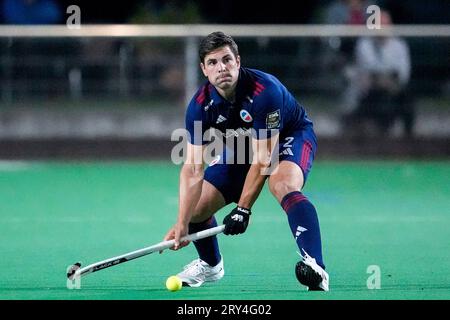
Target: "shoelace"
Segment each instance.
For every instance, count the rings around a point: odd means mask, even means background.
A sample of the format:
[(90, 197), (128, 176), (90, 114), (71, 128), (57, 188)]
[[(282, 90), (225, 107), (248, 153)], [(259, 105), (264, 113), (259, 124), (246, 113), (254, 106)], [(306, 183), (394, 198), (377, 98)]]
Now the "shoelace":
[(323, 275), (323, 269), (317, 264), (315, 259), (308, 255), (308, 253), (302, 248), (304, 255), (300, 255), (302, 254), (298, 251), (297, 252), (303, 260), (305, 262), (313, 268), (313, 270), (322, 275)]
[(302, 259), (306, 261), (314, 261), (315, 263), (315, 259), (308, 255), (308, 254), (303, 248), (300, 250), (303, 250), (304, 254), (303, 256), (298, 250), (297, 252)]
[(196, 276), (205, 272), (205, 267), (201, 264), (201, 260), (200, 259), (196, 259), (198, 260), (195, 260), (186, 266), (184, 267), (185, 273), (192, 276)]
[(188, 264), (184, 266), (183, 270), (184, 269), (185, 270), (190, 268), (194, 265), (200, 262), (200, 259), (196, 259), (194, 260)]

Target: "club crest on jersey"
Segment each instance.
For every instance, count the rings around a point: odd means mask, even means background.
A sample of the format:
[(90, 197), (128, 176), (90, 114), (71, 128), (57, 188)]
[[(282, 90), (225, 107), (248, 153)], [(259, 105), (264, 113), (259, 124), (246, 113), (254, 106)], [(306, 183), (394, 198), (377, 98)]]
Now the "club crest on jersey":
[(253, 119), (249, 112), (246, 110), (242, 109), (240, 112), (240, 116), (242, 120), (248, 123), (253, 121)]
[(267, 114), (266, 121), (267, 130), (268, 129), (274, 129), (279, 128), (280, 124), (280, 120), (281, 116), (280, 109), (277, 110)]

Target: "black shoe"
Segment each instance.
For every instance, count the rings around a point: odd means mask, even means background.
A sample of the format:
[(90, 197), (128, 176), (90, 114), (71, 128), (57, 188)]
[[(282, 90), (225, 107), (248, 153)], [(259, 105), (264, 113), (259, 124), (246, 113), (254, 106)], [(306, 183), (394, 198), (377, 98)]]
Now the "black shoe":
[(312, 258), (305, 252), (303, 259), (296, 264), (295, 271), (296, 276), (299, 282), (304, 285), (307, 286), (309, 291), (329, 291), (329, 277), (327, 272), (321, 267), (317, 264), (314, 258)]

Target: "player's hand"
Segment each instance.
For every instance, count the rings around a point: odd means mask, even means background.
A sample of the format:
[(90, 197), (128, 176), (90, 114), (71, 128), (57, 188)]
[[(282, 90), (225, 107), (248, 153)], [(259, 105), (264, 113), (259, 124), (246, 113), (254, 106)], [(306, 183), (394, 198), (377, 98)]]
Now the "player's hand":
[(173, 248), (173, 250), (177, 250), (182, 248), (186, 246), (191, 242), (189, 241), (181, 241), (181, 238), (187, 235), (188, 235), (189, 228), (188, 225), (177, 223), (174, 228), (174, 236), (175, 244)]
[(234, 235), (244, 233), (246, 230), (250, 219), (251, 211), (248, 209), (237, 206), (235, 209), (234, 209), (224, 218), (223, 223), (225, 225), (224, 234), (227, 235)]
[[(176, 241), (175, 242), (174, 246), (169, 249), (172, 250), (177, 250), (182, 248), (186, 246), (191, 242), (189, 241), (182, 241), (181, 243), (180, 239), (188, 234), (188, 226), (180, 225), (181, 224), (176, 224), (168, 231), (163, 240), (165, 241), (174, 239)], [(160, 251), (161, 254), (164, 251)]]

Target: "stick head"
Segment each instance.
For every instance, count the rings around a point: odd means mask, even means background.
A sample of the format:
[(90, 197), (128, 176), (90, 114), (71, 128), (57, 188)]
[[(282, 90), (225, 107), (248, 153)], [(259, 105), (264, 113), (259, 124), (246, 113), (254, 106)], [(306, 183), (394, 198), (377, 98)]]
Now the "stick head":
[(68, 269), (67, 274), (67, 278), (71, 280), (73, 280), (73, 277), (78, 269), (80, 269), (81, 265), (81, 264), (82, 263), (78, 262), (74, 264)]

